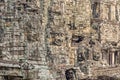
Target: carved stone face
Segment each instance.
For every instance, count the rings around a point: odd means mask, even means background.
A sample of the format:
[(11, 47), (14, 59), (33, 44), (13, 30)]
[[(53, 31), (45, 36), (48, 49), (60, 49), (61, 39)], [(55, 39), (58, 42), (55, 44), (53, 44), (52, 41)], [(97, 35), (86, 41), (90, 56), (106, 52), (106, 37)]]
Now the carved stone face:
[(80, 47), (77, 52), (77, 58), (78, 62), (84, 61), (85, 60), (89, 58), (89, 52), (87, 48), (81, 47)]
[(82, 73), (88, 74), (88, 66), (86, 65), (81, 65), (80, 68), (81, 72), (84, 72)]
[(52, 45), (61, 46), (64, 40), (64, 38), (63, 33), (51, 33), (52, 37), (51, 36), (52, 41)]
[(79, 53), (77, 57), (79, 58), (77, 58), (79, 63), (79, 61), (84, 61), (85, 60), (85, 56), (84, 58), (83, 53)]
[(65, 71), (66, 79), (67, 80), (74, 80), (75, 78), (75, 70), (71, 68), (72, 69), (69, 69)]
[(100, 55), (101, 54), (97, 53), (93, 55), (93, 60), (98, 61), (99, 61), (100, 57)]

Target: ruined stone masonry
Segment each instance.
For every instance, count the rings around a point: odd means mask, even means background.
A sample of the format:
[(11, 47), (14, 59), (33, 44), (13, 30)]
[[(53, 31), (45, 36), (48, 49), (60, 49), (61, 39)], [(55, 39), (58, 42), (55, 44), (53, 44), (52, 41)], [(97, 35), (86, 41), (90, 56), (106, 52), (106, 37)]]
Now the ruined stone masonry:
[(120, 0), (0, 0), (0, 80), (89, 80), (87, 79), (94, 80), (120, 80)]

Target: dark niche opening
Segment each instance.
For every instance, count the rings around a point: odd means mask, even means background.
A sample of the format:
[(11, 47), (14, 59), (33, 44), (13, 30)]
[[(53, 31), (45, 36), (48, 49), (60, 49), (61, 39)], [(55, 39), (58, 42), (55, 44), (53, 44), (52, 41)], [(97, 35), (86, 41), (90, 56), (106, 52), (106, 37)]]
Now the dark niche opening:
[(5, 0), (0, 0), (0, 2), (5, 2)]
[(91, 6), (92, 10), (92, 14), (93, 18), (99, 18), (100, 16), (100, 2), (94, 2)]
[(26, 0), (26, 2), (31, 2), (33, 0)]

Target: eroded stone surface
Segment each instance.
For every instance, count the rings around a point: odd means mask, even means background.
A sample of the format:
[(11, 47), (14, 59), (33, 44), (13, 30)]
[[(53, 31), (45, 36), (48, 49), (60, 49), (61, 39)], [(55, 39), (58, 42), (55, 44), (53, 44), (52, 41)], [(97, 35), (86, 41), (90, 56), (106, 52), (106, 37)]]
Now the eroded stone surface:
[[(119, 51), (120, 45), (120, 24), (119, 26), (120, 18), (120, 0), (21, 0), (23, 1), (17, 0), (0, 0), (0, 54), (1, 70), (5, 70), (0, 74), (1, 78), (0, 79), (5, 78), (9, 78), (13, 80), (14, 78), (8, 76), (11, 74), (15, 74), (15, 72), (7, 74), (5, 74), (6, 70), (4, 67), (8, 69), (12, 70), (11, 65), (17, 64), (14, 66), (14, 69), (19, 72), (21, 72), (16, 75), (20, 77), (22, 73), (23, 78), (29, 78), (32, 80), (77, 80), (85, 78), (90, 78), (94, 79), (103, 74), (107, 76), (114, 76), (116, 73), (119, 78), (119, 65), (120, 61), (119, 59), (120, 55)], [(3, 77), (4, 74), (8, 77)], [(110, 71), (113, 69), (116, 71)], [(107, 71), (109, 73), (103, 73)], [(115, 67), (113, 68), (111, 70), (111, 67)], [(17, 80), (17, 78), (14, 79)]]

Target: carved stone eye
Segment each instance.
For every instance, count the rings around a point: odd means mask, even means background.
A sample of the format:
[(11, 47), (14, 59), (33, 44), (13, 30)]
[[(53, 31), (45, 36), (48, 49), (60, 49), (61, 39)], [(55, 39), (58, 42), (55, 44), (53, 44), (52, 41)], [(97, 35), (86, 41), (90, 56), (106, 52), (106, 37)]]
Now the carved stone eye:
[(82, 36), (73, 36), (72, 38), (72, 42), (78, 43), (82, 41), (83, 41), (84, 37)]
[(61, 46), (63, 41), (59, 39), (55, 39), (53, 42), (54, 45)]

